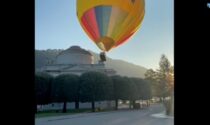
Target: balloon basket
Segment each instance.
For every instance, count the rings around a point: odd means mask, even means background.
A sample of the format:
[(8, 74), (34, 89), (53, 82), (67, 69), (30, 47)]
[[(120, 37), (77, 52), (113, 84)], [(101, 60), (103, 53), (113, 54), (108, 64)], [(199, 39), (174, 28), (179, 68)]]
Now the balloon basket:
[(105, 52), (101, 52), (100, 55), (100, 62), (105, 62), (106, 60), (106, 56)]

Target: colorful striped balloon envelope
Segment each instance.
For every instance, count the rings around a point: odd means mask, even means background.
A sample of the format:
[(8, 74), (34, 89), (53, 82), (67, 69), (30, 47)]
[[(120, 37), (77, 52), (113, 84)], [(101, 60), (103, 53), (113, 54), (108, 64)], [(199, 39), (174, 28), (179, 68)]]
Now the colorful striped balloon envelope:
[(98, 47), (103, 51), (108, 51), (126, 42), (130, 37), (134, 35), (135, 32), (139, 29), (144, 17), (145, 13), (145, 4), (144, 0), (77, 0), (77, 13), (78, 19), (82, 27), (87, 34)]

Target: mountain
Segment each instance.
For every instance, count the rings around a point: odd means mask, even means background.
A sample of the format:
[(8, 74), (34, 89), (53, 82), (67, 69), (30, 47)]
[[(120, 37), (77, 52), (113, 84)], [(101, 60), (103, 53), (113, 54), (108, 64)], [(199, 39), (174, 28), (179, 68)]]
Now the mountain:
[[(144, 78), (144, 73), (145, 73), (147, 69), (141, 66), (133, 64), (129, 62), (121, 60), (114, 59), (107, 57), (106, 56), (106, 60), (105, 64), (107, 68), (112, 68), (116, 70), (118, 72), (116, 73), (122, 76), (135, 77), (139, 77)], [(95, 53), (91, 51), (90, 51), (92, 55), (93, 55), (95, 60), (94, 59), (94, 63), (98, 63), (97, 62), (99, 61), (96, 61), (100, 59), (99, 54)]]
[[(122, 76), (135, 77), (145, 78), (144, 77), (144, 73), (145, 73), (147, 69), (141, 66), (130, 63), (126, 61), (113, 59), (108, 57), (107, 56), (107, 61), (105, 62), (105, 66), (108, 68), (112, 68), (118, 72), (116, 73)], [(46, 50), (35, 50), (35, 70), (37, 70), (48, 63), (48, 60), (52, 60), (51, 61), (55, 60), (56, 56), (63, 50), (60, 49), (50, 49)], [(98, 54), (94, 52), (90, 51), (92, 54), (94, 58), (94, 63), (98, 63), (99, 58), (99, 54)]]
[(40, 68), (48, 63), (48, 60), (54, 60), (58, 54), (63, 50), (59, 49), (49, 49), (47, 50), (35, 50), (35, 69), (39, 69)]

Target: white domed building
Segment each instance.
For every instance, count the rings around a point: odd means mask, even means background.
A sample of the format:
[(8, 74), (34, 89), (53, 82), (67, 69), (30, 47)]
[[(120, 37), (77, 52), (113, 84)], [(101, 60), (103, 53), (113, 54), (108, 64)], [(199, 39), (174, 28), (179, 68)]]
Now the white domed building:
[(104, 63), (102, 63), (94, 64), (94, 58), (92, 54), (88, 51), (78, 46), (73, 46), (61, 52), (60, 53), (52, 63), (45, 66), (41, 69), (41, 71), (46, 72), (54, 76), (56, 76), (62, 74), (73, 74), (80, 75), (85, 72), (92, 71), (96, 71), (104, 73), (110, 76), (111, 75), (115, 75), (116, 73), (116, 71), (112, 69), (108, 69), (106, 68)]
[(63, 51), (57, 56), (56, 61), (55, 63), (58, 64), (93, 64), (94, 59), (93, 58), (93, 57), (90, 52), (87, 51), (83, 49), (78, 46), (73, 46), (68, 49), (64, 51)]

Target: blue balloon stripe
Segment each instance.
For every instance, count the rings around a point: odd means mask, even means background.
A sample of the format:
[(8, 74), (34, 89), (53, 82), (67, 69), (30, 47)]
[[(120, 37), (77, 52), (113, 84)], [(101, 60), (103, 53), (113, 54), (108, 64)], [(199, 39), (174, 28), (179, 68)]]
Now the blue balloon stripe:
[(95, 9), (97, 22), (99, 26), (100, 36), (106, 36), (107, 32), (108, 32), (108, 28), (111, 14), (112, 8), (112, 6), (99, 6), (95, 7)]

